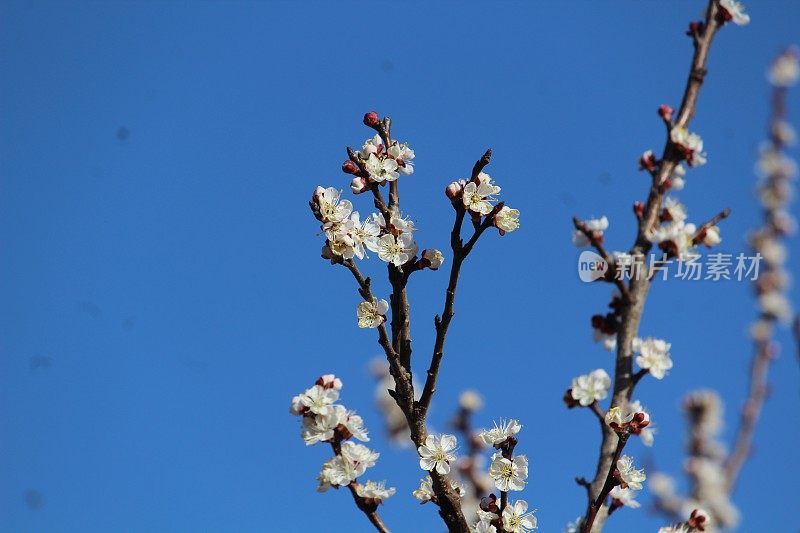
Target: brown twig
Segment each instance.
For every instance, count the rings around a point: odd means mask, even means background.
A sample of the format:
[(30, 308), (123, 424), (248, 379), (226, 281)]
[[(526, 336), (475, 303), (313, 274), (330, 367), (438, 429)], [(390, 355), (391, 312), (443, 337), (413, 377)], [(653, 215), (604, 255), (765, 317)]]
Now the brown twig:
[(615, 477), (616, 465), (625, 446), (630, 434), (626, 432), (618, 435), (618, 438), (613, 456), (612, 466), (609, 470), (599, 493), (592, 502), (591, 499), (582, 525), (581, 533), (591, 533), (593, 524), (599, 510), (603, 506), (608, 495), (615, 485), (619, 484)]
[(697, 230), (694, 235), (692, 241), (696, 244), (702, 241), (704, 237), (707, 230), (715, 225), (729, 216), (731, 212), (731, 208), (725, 208), (709, 220), (701, 225)]
[[(634, 276), (629, 285), (629, 300), (622, 305), (622, 321), (617, 337), (617, 347), (612, 406), (623, 405), (630, 400), (634, 384), (632, 368), (632, 341), (637, 334), (651, 280)], [(695, 112), (697, 99), (706, 73), (706, 64), (710, 46), (719, 27), (717, 0), (709, 0), (704, 24), (693, 36), (694, 52), (681, 105), (674, 125), (678, 127), (687, 127)], [(642, 260), (651, 247), (649, 236), (657, 221), (665, 192), (663, 185), (681, 160), (681, 155), (671, 142), (668, 133), (658, 171), (652, 180), (650, 189), (638, 227), (636, 242), (631, 251), (631, 255)], [(604, 490), (606, 481), (613, 472), (618, 440), (616, 433), (610, 428), (605, 427), (595, 476), (591, 484), (591, 494), (597, 502)], [(600, 532), (607, 516), (606, 507), (602, 502), (593, 510), (591, 505), (584, 518), (584, 531)]]
[[(502, 208), (502, 203), (498, 204), (477, 228), (467, 243), (463, 244), (460, 234), (466, 212), (464, 205), (457, 201), (453, 204), (456, 211), (454, 223), (451, 233), (451, 247), (453, 255), (448, 285), (446, 292), (443, 312), (434, 319), (436, 334), (433, 353), (425, 384), (417, 408), (420, 417), (425, 418), (436, 387), (436, 382), (444, 352), (444, 346), (449, 326), (454, 314), (455, 297), (461, 266), (483, 232), (493, 225), (494, 214)], [(491, 148), (474, 165), (471, 179), (475, 179), (490, 161), (491, 155)]]

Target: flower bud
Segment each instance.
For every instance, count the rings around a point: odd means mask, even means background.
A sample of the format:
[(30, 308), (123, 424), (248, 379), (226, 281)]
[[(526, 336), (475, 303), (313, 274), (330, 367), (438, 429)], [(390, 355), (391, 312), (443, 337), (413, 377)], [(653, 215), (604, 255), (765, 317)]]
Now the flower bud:
[(380, 123), (380, 117), (376, 112), (372, 111), (365, 114), (363, 120), (364, 124), (368, 126), (373, 128), (377, 127)]
[(457, 180), (448, 185), (446, 189), (446, 194), (449, 199), (453, 201), (461, 197), (463, 192), (464, 187), (466, 184), (465, 180)]
[(699, 531), (705, 531), (705, 527), (710, 525), (711, 520), (709, 514), (702, 509), (694, 509), (691, 514), (686, 524)]
[(422, 258), (418, 263), (419, 268), (429, 268), (432, 270), (437, 270), (443, 264), (444, 260), (443, 254), (439, 250), (435, 249), (425, 249), (422, 253)]
[(689, 23), (688, 30), (686, 34), (690, 36), (693, 36), (698, 34), (702, 31), (704, 27), (704, 23), (701, 21), (693, 21)]
[(356, 174), (359, 170), (358, 166), (353, 161), (348, 159), (342, 163), (342, 168), (343, 172), (350, 174)]
[(674, 110), (673, 108), (665, 104), (663, 104), (659, 107), (658, 112), (659, 116), (664, 120), (671, 123)]
[(657, 164), (657, 160), (652, 150), (646, 150), (641, 156), (639, 161), (640, 169), (644, 169), (651, 172), (655, 170)]
[(342, 386), (342, 381), (333, 374), (328, 374), (320, 376), (315, 384), (327, 389), (341, 390)]
[(633, 418), (630, 424), (634, 430), (639, 430), (646, 427), (650, 424), (650, 415), (646, 411), (642, 411), (634, 414)]
[(370, 185), (367, 179), (362, 177), (357, 176), (352, 179), (350, 187), (351, 191), (355, 194), (360, 194), (370, 189)]
[(645, 207), (643, 203), (639, 201), (635, 201), (633, 205), (633, 211), (637, 218), (641, 218), (643, 216)]

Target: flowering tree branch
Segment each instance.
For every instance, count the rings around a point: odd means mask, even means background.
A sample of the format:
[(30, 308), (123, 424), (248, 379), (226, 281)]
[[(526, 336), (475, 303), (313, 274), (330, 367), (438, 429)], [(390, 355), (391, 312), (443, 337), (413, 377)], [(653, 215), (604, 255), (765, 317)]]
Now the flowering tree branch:
[[(749, 19), (741, 11), (741, 6), (728, 0), (709, 0), (704, 21), (690, 24), (688, 33), (695, 48), (681, 104), (676, 114), (669, 106), (661, 106), (659, 113), (669, 133), (660, 159), (650, 151), (645, 152), (640, 160), (641, 168), (647, 170), (652, 178), (646, 202), (633, 205), (638, 227), (635, 243), (629, 253), (610, 255), (603, 246), (603, 232), (609, 224), (605, 218), (587, 221), (573, 220), (576, 230), (575, 245), (592, 245), (609, 266), (614, 265), (622, 272), (626, 264), (642, 264), (655, 242), (667, 257), (682, 257), (690, 253), (691, 248), (702, 243), (709, 247), (719, 242), (719, 229), (714, 225), (730, 213), (727, 208), (698, 229), (682, 221), (686, 218), (684, 207), (670, 198), (664, 206), (666, 193), (672, 188), (682, 188), (685, 171), (680, 162), (685, 161), (691, 167), (705, 163), (701, 137), (687, 131), (687, 127), (695, 113), (698, 96), (707, 71), (706, 64), (710, 47), (717, 30), (729, 20), (744, 25)], [(610, 511), (606, 499), (617, 484), (625, 488), (624, 473), (620, 476), (620, 455), (628, 439), (629, 424), (635, 423), (637, 415), (647, 416), (645, 412), (638, 412), (630, 407), (634, 388), (648, 368), (659, 380), (672, 365), (668, 352), (669, 344), (655, 339), (642, 340), (637, 337), (646, 299), (653, 277), (632, 272), (627, 286), (621, 276), (614, 280), (621, 297), (612, 302), (613, 313), (592, 319), (599, 338), (605, 338), (607, 347), (617, 347), (611, 404), (603, 429), (603, 437), (595, 476), (590, 485), (588, 506), (580, 526), (583, 533), (600, 532)], [(578, 404), (588, 406), (595, 400), (604, 398), (608, 375), (599, 370), (575, 380), (565, 399), (569, 407)], [(633, 374), (633, 354), (638, 346), (642, 352), (637, 361), (643, 367), (639, 374)], [(653, 364), (660, 366), (657, 376)]]
[[(434, 501), (450, 532), (467, 532), (469, 528), (460, 505), (460, 496), (447, 476), (456, 437), (428, 435), (426, 417), (434, 392), (444, 350), (445, 337), (454, 313), (455, 293), (462, 264), (487, 228), (496, 226), (501, 234), (519, 228), (519, 212), (506, 207), (494, 197), (501, 190), (482, 169), (490, 162), (490, 150), (474, 165), (470, 180), (456, 181), (445, 190), (457, 214), (450, 240), (453, 254), (443, 316), (436, 318), (436, 339), (430, 365), (420, 399), (416, 400), (412, 366), (411, 308), (406, 286), (412, 273), (425, 269), (437, 270), (445, 259), (437, 249), (425, 249), (418, 258), (418, 248), (413, 237), (414, 223), (400, 213), (401, 200), (398, 177), (413, 174), (415, 151), (391, 138), (391, 118), (381, 118), (374, 111), (364, 115), (364, 124), (373, 129), (377, 135), (366, 141), (360, 150), (347, 149), (348, 158), (342, 165), (342, 171), (354, 175), (350, 190), (356, 194), (371, 191), (377, 213), (363, 220), (350, 201), (343, 199), (335, 188), (317, 187), (309, 204), (326, 237), (323, 257), (348, 269), (356, 280), (362, 300), (357, 307), (358, 327), (378, 329), (378, 341), (386, 356), (394, 386), (388, 391), (407, 421), (410, 436), (420, 455), (420, 466), (429, 471), (430, 496), (422, 501)], [(373, 294), (370, 279), (362, 274), (354, 259), (366, 258), (366, 250), (374, 252), (387, 264), (388, 279), (392, 290), (389, 303)], [(464, 219), (469, 214), (474, 228), (471, 238), (464, 244), (460, 236)], [(389, 191), (387, 203), (379, 189), (387, 184)], [(388, 329), (386, 324), (389, 311), (391, 315)]]

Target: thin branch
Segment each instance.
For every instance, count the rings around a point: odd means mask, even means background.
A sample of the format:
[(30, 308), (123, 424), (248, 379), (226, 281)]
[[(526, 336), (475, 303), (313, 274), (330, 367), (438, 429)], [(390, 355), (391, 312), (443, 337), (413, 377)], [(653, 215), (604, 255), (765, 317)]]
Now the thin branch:
[(618, 434), (618, 438), (612, 461), (612, 467), (608, 472), (601, 489), (594, 501), (590, 501), (585, 518), (582, 524), (581, 533), (591, 533), (593, 524), (596, 516), (601, 507), (605, 505), (605, 501), (612, 488), (619, 484), (615, 477), (616, 464), (629, 438), (629, 433)]
[[(454, 205), (456, 212), (453, 228), (451, 232), (451, 248), (453, 252), (449, 281), (446, 291), (444, 307), (442, 314), (436, 316), (434, 321), (436, 332), (433, 354), (427, 374), (426, 381), (417, 408), (419, 416), (425, 417), (435, 390), (440, 366), (444, 351), (444, 347), (449, 326), (454, 314), (455, 297), (461, 266), (483, 232), (493, 224), (494, 215), (502, 208), (502, 204), (498, 204), (491, 213), (486, 216), (467, 243), (463, 244), (460, 234), (466, 212), (464, 207), (456, 201)], [(488, 149), (484, 154), (474, 165), (471, 179), (475, 179), (490, 161), (492, 150)]]
[(693, 237), (692, 241), (696, 244), (702, 241), (708, 229), (714, 226), (719, 222), (723, 220), (729, 216), (731, 212), (731, 208), (725, 208), (720, 212), (699, 227)]

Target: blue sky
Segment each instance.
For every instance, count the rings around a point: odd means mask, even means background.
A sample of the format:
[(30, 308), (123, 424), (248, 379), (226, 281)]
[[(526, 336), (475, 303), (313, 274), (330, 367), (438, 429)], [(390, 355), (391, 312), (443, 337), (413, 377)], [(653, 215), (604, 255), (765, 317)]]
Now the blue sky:
[[(683, 29), (704, 7), (701, 1), (356, 3), (4, 2), (0, 6), (0, 348), (0, 530), (11, 532), (292, 531), (316, 527), (333, 532), (370, 530), (345, 493), (316, 494), (314, 477), (329, 451), (304, 447), (287, 402), (320, 374), (334, 371), (346, 382), (342, 401), (363, 414), (382, 458), (370, 474), (399, 488), (381, 512), (395, 532), (440, 530), (434, 508), (418, 506), (409, 494), (421, 476), (412, 452), (391, 448), (381, 434), (367, 362), (379, 352), (372, 333), (355, 328), (357, 294), (347, 273), (318, 259), (322, 239), (305, 203), (315, 185), (347, 187), (339, 168), (346, 144), (358, 145), (369, 135), (360, 118), (370, 109), (393, 116), (395, 136), (417, 150), (417, 172), (402, 182), (403, 206), (418, 221), (420, 245), (446, 249), (452, 213), (441, 191), (450, 180), (465, 176), (487, 146), (496, 150), (489, 171), (503, 187), (503, 198), (523, 212), (520, 232), (483, 238), (465, 268), (430, 425), (443, 430), (462, 388), (479, 388), (487, 401), (478, 423), (509, 415), (525, 423), (518, 450), (531, 458), (531, 483), (523, 495), (538, 511), (542, 531), (556, 531), (584, 510), (584, 494), (572, 478), (593, 473), (598, 444), (596, 423), (588, 412), (566, 412), (560, 400), (572, 376), (612, 364), (612, 357), (592, 343), (588, 317), (604, 308), (610, 288), (582, 285), (575, 273), (576, 251), (569, 240), (571, 216), (609, 215), (608, 247), (626, 249), (635, 235), (630, 205), (645, 196), (647, 179), (635, 169), (638, 153), (663, 147), (663, 128), (655, 112), (660, 103), (678, 105), (692, 49)], [(784, 45), (800, 40), (800, 3), (774, 0), (748, 5), (753, 21), (747, 28), (725, 27), (714, 45), (694, 127), (705, 139), (710, 163), (691, 172), (681, 197), (699, 222), (727, 205), (734, 213), (723, 225), (723, 252), (745, 251), (744, 233), (759, 221), (752, 168), (767, 116), (765, 66)], [(685, 436), (678, 406), (685, 391), (710, 386), (728, 398), (726, 437), (731, 434), (744, 393), (750, 348), (744, 333), (755, 314), (747, 283), (690, 283), (671, 280), (652, 289), (640, 332), (670, 339), (676, 367), (665, 381), (644, 380), (638, 394), (660, 427), (654, 449), (631, 448), (639, 460), (678, 473)], [(781, 495), (794, 492), (799, 473), (798, 368), (786, 332), (780, 333), (786, 349), (772, 370), (772, 393), (736, 498), (745, 516), (741, 531), (783, 531), (797, 519)], [(432, 316), (441, 309), (446, 272), (416, 275), (411, 288), (417, 372), (427, 366), (433, 334)], [(644, 510), (615, 513), (608, 531), (654, 531), (663, 521)], [(794, 122), (800, 122), (799, 91), (790, 100)], [(384, 270), (375, 258), (363, 268), (377, 277)], [(376, 293), (388, 295), (387, 285), (376, 277)]]

